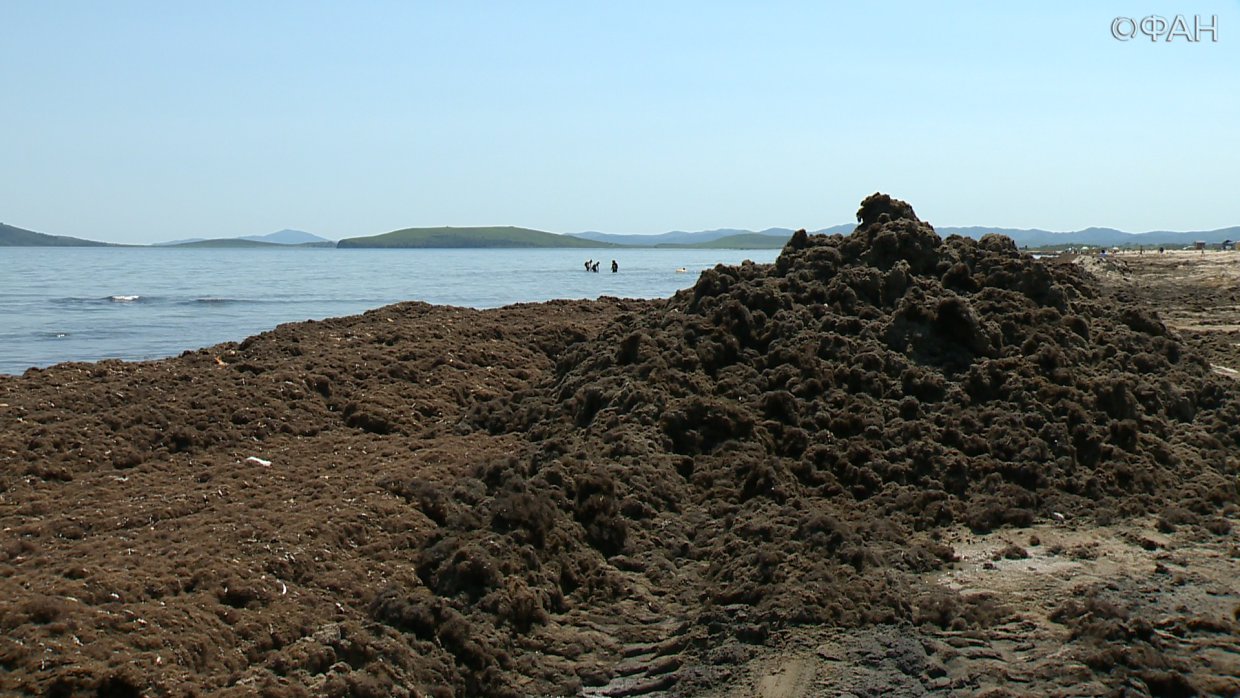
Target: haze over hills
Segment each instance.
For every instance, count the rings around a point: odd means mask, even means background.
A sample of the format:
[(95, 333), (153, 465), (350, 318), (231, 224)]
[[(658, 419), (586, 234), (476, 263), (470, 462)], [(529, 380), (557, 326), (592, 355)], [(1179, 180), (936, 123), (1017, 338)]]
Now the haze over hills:
[(205, 246), (214, 247), (245, 247), (253, 245), (231, 245), (227, 242), (235, 240), (283, 245), (304, 245), (315, 242), (317, 246), (325, 246), (320, 243), (334, 243), (334, 241), (303, 231), (289, 229), (285, 229), (262, 236), (255, 235), (230, 238), (217, 238), (213, 239), (199, 238), (192, 238), (175, 240), (153, 244), (153, 246), (180, 246), (191, 245), (201, 247)]
[(1228, 240), (1234, 241), (1240, 238), (1240, 225), (1209, 231), (1153, 231), (1142, 233), (1130, 233), (1108, 228), (1093, 227), (1078, 231), (1054, 232), (1037, 229), (1019, 229), (980, 227), (953, 227), (945, 226), (934, 228), (943, 237), (956, 234), (977, 239), (988, 233), (996, 233), (1008, 236), (1020, 247), (1047, 247), (1069, 245), (1107, 246), (1144, 245), (1148, 246), (1167, 245), (1188, 245), (1198, 241), (1215, 244)]
[(340, 248), (530, 248), (534, 247), (551, 248), (599, 248), (618, 247), (612, 243), (591, 240), (530, 229), (508, 226), (476, 227), (445, 227), (400, 229), (381, 235), (343, 239), (336, 245)]
[(186, 248), (265, 248), (269, 249), (288, 248), (336, 248), (336, 243), (329, 240), (318, 242), (292, 243), (278, 243), (246, 238), (221, 238), (217, 239), (197, 239), (183, 242), (159, 245), (161, 247)]
[(781, 249), (792, 234), (780, 235), (761, 233), (739, 233), (717, 238), (688, 243), (660, 243), (653, 246), (660, 249)]
[[(737, 229), (718, 229), (706, 231), (694, 232), (675, 231), (659, 234), (648, 235), (628, 234), (615, 234), (592, 231), (579, 233), (570, 233), (568, 236), (620, 245), (637, 246), (656, 246), (662, 244), (686, 244), (710, 241), (725, 237), (741, 234), (752, 234), (753, 231)], [(772, 228), (770, 235), (778, 234), (784, 230)], [(787, 230), (785, 237), (790, 236), (793, 231)]]
[(297, 245), (308, 243), (313, 243), (332, 242), (331, 240), (303, 231), (291, 229), (284, 229), (279, 231), (265, 235), (259, 236), (243, 236), (238, 239), (281, 244)]
[[(743, 229), (731, 229), (727, 228), (695, 232), (675, 231), (653, 235), (615, 234), (592, 231), (569, 234), (570, 236), (631, 246), (661, 246), (665, 244), (682, 245), (703, 243), (729, 237), (758, 235), (779, 237), (785, 240), (792, 235), (794, 229), (774, 227), (757, 232)], [(828, 234), (851, 232), (856, 225), (844, 224), (812, 232)]]

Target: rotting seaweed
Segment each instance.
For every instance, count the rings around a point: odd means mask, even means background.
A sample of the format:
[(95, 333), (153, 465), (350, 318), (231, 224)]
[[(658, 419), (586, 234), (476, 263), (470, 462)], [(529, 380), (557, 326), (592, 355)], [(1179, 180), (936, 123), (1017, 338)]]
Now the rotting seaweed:
[[(988, 600), (915, 588), (916, 577), (955, 559), (940, 532), (964, 525), (979, 533), (1058, 516), (1084, 521), (1157, 514), (1165, 529), (1200, 524), (1217, 536), (1231, 527), (1219, 513), (1236, 504), (1235, 455), (1240, 446), (1240, 394), (1145, 307), (1106, 294), (1098, 281), (1075, 266), (1035, 261), (1002, 236), (941, 238), (904, 203), (878, 193), (862, 202), (857, 230), (846, 236), (793, 235), (775, 263), (715, 267), (669, 300), (534, 304), (483, 312), (404, 304), (349, 318), (284, 326), (268, 334), (149, 365), (67, 365), (0, 383), (21, 417), (5, 421), (2, 494), (21, 501), (0, 569), (8, 580), (38, 579), (0, 609), (5, 632), (30, 642), (2, 645), (7, 690), (80, 692), (156, 684), (280, 694), (384, 695), (408, 688), (445, 695), (568, 693), (612, 680), (625, 656), (653, 656), (649, 686), (671, 687), (683, 662), (725, 663), (791, 626), (914, 623), (958, 631), (983, 629), (1012, 611)], [(1099, 641), (1147, 642), (1136, 622), (1096, 606), (1064, 606), (1054, 621)], [(34, 640), (64, 647), (73, 630), (91, 635), (116, 658), (44, 670)], [(1154, 684), (1169, 667), (1148, 645), (1113, 662), (1102, 643), (1097, 668), (1147, 664)], [(47, 508), (58, 492), (101, 503), (67, 515)], [(175, 678), (165, 656), (192, 656), (196, 679)], [(153, 558), (121, 574), (108, 571), (144, 545)]]

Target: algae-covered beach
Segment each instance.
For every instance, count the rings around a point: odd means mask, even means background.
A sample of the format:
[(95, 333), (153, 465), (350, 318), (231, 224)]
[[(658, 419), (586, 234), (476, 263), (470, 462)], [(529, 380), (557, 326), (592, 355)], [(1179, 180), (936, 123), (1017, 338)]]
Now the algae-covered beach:
[(32, 695), (509, 696), (540, 695), (1235, 695), (1240, 689), (1236, 520), (1240, 466), (1240, 351), (1235, 310), (1240, 273), (1227, 252), (1035, 261), (1001, 236), (941, 238), (903, 202), (877, 194), (863, 202), (851, 235), (793, 236), (774, 264), (717, 267), (668, 300), (557, 301), (480, 311), (407, 302), (344, 318), (285, 325), (256, 336), (149, 363), (69, 363), (0, 379), (0, 693)]

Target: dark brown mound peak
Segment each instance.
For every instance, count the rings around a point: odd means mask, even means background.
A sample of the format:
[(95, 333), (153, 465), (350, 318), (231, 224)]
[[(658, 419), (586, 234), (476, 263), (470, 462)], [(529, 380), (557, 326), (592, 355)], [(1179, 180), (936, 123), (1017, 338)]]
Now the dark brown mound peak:
[[(866, 228), (876, 223), (881, 223), (893, 220), (907, 219), (915, 222), (919, 221), (911, 206), (902, 200), (894, 199), (888, 195), (876, 192), (863, 200), (856, 216), (861, 228)], [(885, 220), (881, 219), (884, 215), (888, 216)]]

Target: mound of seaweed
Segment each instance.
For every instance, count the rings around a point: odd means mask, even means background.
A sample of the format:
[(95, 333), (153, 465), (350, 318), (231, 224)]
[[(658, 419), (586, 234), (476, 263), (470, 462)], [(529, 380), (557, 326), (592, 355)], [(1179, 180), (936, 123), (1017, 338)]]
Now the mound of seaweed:
[[(594, 693), (632, 696), (672, 687), (687, 695), (721, 677), (782, 626), (901, 622), (977, 632), (1013, 612), (986, 598), (961, 597), (917, 579), (955, 557), (941, 532), (964, 525), (981, 532), (1057, 515), (1088, 521), (1146, 514), (1222, 536), (1237, 503), (1240, 391), (1191, 352), (1147, 309), (1108, 293), (1075, 265), (1046, 264), (1020, 253), (1006, 237), (941, 238), (904, 203), (876, 193), (862, 202), (857, 230), (847, 236), (793, 236), (774, 265), (716, 266), (668, 301), (566, 301), (479, 311), (404, 303), (350, 318), (287, 325), (246, 340), (147, 364), (67, 364), (0, 381), (0, 515), (9, 534), (0, 556), (0, 689), (28, 694), (169, 695), (524, 695)], [(1087, 603), (1058, 610), (1052, 621), (1099, 637), (1098, 672), (1139, 672), (1150, 686), (1167, 684), (1159, 649), (1140, 623)]]
[[(599, 447), (633, 488), (632, 475), (662, 458), (675, 462), (676, 492), (740, 502), (758, 495), (783, 501), (808, 496), (840, 500), (850, 509), (888, 509), (915, 531), (959, 520), (980, 531), (1055, 511), (1078, 514), (1139, 513), (1161, 508), (1170, 499), (1205, 514), (1236, 496), (1227, 460), (1240, 443), (1235, 387), (1212, 374), (1206, 361), (1190, 355), (1154, 315), (1139, 306), (1099, 302), (1095, 283), (1072, 265), (1046, 265), (1021, 253), (1003, 236), (941, 238), (903, 202), (876, 194), (862, 202), (857, 230), (847, 237), (794, 235), (773, 266), (717, 267), (657, 312), (625, 317), (593, 343), (576, 346), (560, 359), (556, 382), (540, 392), (478, 414), (491, 431), (522, 430), (538, 441), (570, 438), (598, 444), (645, 442), (637, 454)], [(762, 454), (768, 466), (748, 475), (727, 470), (737, 454)], [(654, 493), (640, 489), (632, 493), (651, 503)]]
[[(1037, 262), (1003, 236), (941, 238), (904, 203), (876, 193), (861, 204), (856, 231), (847, 236), (793, 236), (774, 265), (718, 266), (660, 308), (622, 315), (597, 339), (575, 345), (561, 355), (554, 378), (513, 396), (479, 405), (458, 428), (525, 435), (527, 451), (476, 468), (467, 498), (418, 482), (408, 497), (443, 526), (420, 551), (421, 597), (391, 588), (373, 606), (376, 619), (428, 633), (444, 608), (473, 621), (475, 636), (513, 648), (554, 614), (640, 597), (656, 613), (694, 619), (700, 632), (763, 638), (772, 626), (789, 623), (856, 624), (904, 619), (958, 626), (979, 614), (963, 607), (944, 614), (934, 601), (914, 598), (899, 572), (938, 569), (954, 552), (936, 541), (937, 528), (962, 522), (977, 531), (1026, 525), (1051, 513), (1100, 521), (1180, 506), (1204, 515), (1237, 500), (1234, 453), (1240, 442), (1240, 397), (1143, 307), (1104, 302), (1094, 281), (1075, 267)], [(472, 652), (464, 663), (498, 675), (507, 655)]]

